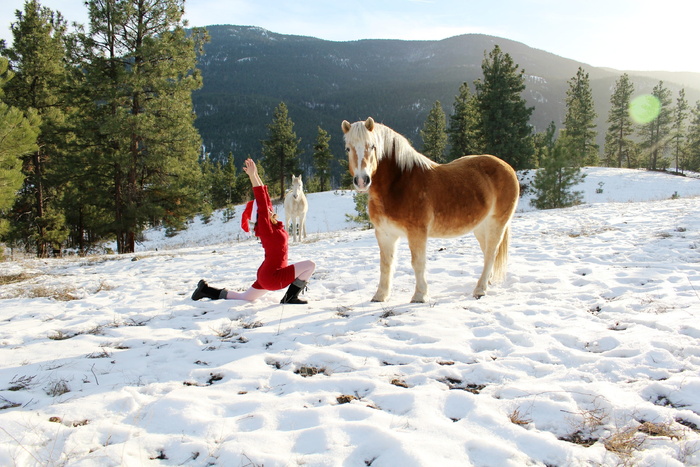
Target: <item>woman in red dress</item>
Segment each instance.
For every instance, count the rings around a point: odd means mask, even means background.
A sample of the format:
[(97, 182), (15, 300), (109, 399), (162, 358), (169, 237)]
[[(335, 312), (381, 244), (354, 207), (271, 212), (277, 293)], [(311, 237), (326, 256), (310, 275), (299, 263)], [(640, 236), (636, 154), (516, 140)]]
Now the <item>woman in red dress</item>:
[[(254, 301), (272, 290), (279, 290), (285, 287), (289, 287), (280, 303), (301, 304), (308, 303), (297, 296), (304, 289), (315, 269), (315, 263), (309, 260), (293, 264), (288, 264), (288, 236), (283, 223), (278, 221), (272, 207), (267, 188), (260, 179), (255, 162), (250, 158), (245, 161), (244, 170), (249, 177), (253, 188), (253, 192), (257, 206), (257, 216), (254, 230), (256, 235), (260, 240), (265, 251), (265, 258), (258, 270), (256, 280), (250, 288), (242, 293), (232, 292), (225, 289), (217, 289), (209, 286), (204, 280), (200, 280), (196, 289), (192, 295), (192, 300), (198, 300), (202, 298), (219, 299), (228, 299)], [(246, 228), (247, 219), (244, 218), (243, 227)]]

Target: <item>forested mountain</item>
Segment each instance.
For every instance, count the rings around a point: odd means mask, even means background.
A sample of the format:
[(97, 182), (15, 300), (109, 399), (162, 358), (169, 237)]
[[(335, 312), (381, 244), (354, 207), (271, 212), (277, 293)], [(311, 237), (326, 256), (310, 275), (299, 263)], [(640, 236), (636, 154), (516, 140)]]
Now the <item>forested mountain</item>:
[[(531, 121), (536, 132), (543, 131), (552, 120), (559, 128), (564, 116), (567, 81), (576, 75), (579, 66), (589, 73), (598, 119), (599, 143), (602, 147), (612, 87), (623, 71), (593, 67), (506, 39), (476, 34), (464, 35), (437, 41), (367, 40), (336, 42), (301, 36), (280, 35), (257, 27), (217, 25), (206, 27), (211, 37), (199, 64), (205, 85), (192, 95), (197, 115), (196, 125), (212, 158), (219, 159), (233, 153), (238, 167), (246, 156), (259, 157), (275, 107), (285, 101), (303, 152), (302, 166), (308, 169), (318, 126), (329, 132), (331, 149), (336, 157), (343, 157), (341, 122), (345, 119), (352, 121), (372, 117), (405, 135), (421, 148), (419, 132), (435, 100), (440, 101), (447, 115), (451, 114), (454, 100), (461, 83), (468, 82), (473, 90), (473, 82), (482, 77), (481, 65), (485, 55), (497, 45), (525, 70), (527, 87), (524, 96), (528, 104), (535, 107)], [(685, 88), (687, 100), (692, 104), (700, 99), (700, 73), (628, 72), (635, 87), (635, 95), (648, 92), (661, 80), (672, 93), (674, 102), (680, 89)]]

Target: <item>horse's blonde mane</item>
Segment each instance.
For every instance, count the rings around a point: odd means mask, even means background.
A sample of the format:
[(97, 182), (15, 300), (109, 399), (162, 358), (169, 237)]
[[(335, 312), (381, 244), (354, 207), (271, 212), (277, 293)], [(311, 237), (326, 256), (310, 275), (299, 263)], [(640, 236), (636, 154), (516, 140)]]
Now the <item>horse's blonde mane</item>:
[(345, 136), (346, 141), (352, 140), (353, 143), (376, 144), (377, 152), (378, 161), (393, 154), (399, 168), (403, 171), (410, 170), (417, 167), (425, 169), (430, 169), (438, 164), (417, 151), (404, 136), (396, 132), (390, 128), (382, 124), (374, 123), (373, 131), (369, 131), (365, 126), (364, 122), (355, 122)]

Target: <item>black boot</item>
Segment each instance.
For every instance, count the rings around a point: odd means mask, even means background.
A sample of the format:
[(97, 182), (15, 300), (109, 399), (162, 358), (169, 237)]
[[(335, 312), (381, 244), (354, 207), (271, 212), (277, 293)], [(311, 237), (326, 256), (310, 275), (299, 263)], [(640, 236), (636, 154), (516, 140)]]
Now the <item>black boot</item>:
[(209, 286), (204, 280), (200, 280), (196, 288), (191, 297), (191, 299), (196, 301), (205, 298), (209, 298), (213, 300), (224, 299), (227, 292), (225, 289), (217, 289)]
[(285, 304), (307, 304), (308, 302), (304, 300), (298, 298), (299, 293), (306, 287), (307, 282), (299, 279), (296, 279), (289, 287), (286, 292), (280, 303)]

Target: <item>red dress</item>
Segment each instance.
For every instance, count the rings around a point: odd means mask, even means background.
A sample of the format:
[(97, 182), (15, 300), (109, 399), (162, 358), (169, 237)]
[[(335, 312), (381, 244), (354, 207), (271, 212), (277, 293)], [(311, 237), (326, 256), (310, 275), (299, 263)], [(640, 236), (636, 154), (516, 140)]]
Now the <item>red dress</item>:
[(252, 287), (257, 289), (268, 290), (278, 290), (286, 287), (295, 280), (294, 265), (288, 265), (288, 235), (282, 222), (277, 222), (274, 226), (270, 220), (269, 211), (272, 207), (267, 188), (264, 184), (263, 186), (253, 187), (253, 192), (258, 208), (255, 229), (255, 233), (260, 239), (265, 252), (265, 258), (257, 272), (257, 279)]

